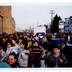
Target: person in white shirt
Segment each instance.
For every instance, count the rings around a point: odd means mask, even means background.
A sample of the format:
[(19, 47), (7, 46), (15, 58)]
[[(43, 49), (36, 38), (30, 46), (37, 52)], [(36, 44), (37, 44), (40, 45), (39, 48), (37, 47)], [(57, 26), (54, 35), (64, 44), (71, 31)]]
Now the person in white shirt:
[(13, 48), (15, 49), (11, 50), (17, 54), (19, 54), (20, 48), (20, 47), (13, 38), (12, 40)]
[(12, 48), (10, 43), (7, 43), (7, 45), (6, 56), (5, 54), (6, 58), (7, 58), (9, 54), (13, 52), (14, 47), (13, 46)]
[(1, 59), (0, 60), (3, 61), (5, 57), (5, 53), (0, 45), (0, 57)]
[(28, 66), (28, 56), (25, 54), (24, 49), (24, 44), (22, 42), (20, 45), (20, 50), (18, 60), (18, 62), (20, 66), (20, 68), (27, 68)]
[(70, 42), (70, 35), (68, 35), (68, 42)]

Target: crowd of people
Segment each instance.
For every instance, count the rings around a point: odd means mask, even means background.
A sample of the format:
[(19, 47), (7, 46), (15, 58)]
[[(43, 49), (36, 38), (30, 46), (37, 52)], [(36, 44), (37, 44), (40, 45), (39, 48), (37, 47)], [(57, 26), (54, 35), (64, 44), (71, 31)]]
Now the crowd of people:
[[(49, 33), (48, 32), (45, 36), (44, 35), (41, 39), (37, 34), (35, 35), (25, 32), (21, 33), (8, 34), (4, 33), (0, 35), (0, 68), (34, 68), (47, 67), (45, 68), (50, 67), (72, 67), (72, 41), (71, 43), (72, 35), (70, 34), (60, 34), (62, 35), (58, 34), (54, 33), (55, 34)], [(27, 53), (24, 51), (28, 51)]]

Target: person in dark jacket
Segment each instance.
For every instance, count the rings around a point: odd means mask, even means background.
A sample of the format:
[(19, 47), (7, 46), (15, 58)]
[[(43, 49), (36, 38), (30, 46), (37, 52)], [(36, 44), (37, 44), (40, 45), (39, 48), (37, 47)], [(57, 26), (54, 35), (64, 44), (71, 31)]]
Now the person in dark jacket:
[(60, 49), (56, 47), (53, 48), (53, 53), (48, 56), (48, 60), (47, 61), (48, 67), (65, 67), (68, 63), (68, 62), (65, 56), (61, 53), (60, 54)]
[(41, 45), (45, 50), (52, 51), (52, 49), (53, 43), (50, 41), (48, 41), (47, 37), (44, 37), (42, 40), (42, 44)]
[(67, 43), (65, 47), (63, 48), (62, 52), (66, 57), (68, 61), (69, 62), (68, 67), (72, 67), (72, 43)]
[(44, 59), (45, 67), (47, 67), (48, 63), (47, 65), (48, 56), (52, 53), (48, 51), (45, 51), (45, 56), (44, 57), (45, 61)]
[(61, 44), (60, 49), (63, 54), (64, 54), (64, 51), (63, 51), (66, 47), (66, 41), (61, 41), (60, 46)]

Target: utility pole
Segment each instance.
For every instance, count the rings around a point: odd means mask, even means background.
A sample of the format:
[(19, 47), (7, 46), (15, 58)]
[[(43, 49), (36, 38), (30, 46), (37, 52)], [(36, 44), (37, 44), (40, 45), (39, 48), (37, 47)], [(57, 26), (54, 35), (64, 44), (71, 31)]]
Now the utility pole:
[(52, 23), (53, 15), (54, 13), (55, 15), (55, 11), (54, 10), (50, 10), (50, 13), (48, 14), (51, 14), (51, 21)]
[(39, 21), (37, 21), (37, 26), (39, 26)]

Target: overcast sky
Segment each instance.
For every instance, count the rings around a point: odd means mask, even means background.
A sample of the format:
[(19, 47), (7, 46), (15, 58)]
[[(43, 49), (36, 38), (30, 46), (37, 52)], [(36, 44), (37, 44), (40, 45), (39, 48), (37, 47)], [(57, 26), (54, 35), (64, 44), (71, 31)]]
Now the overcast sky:
[(31, 27), (42, 24), (46, 24), (50, 23), (50, 19), (51, 19), (49, 12), (50, 14), (50, 10), (54, 10), (55, 12), (54, 17), (57, 12), (58, 16), (62, 16), (61, 17), (64, 21), (65, 16), (66, 17), (72, 16), (72, 4), (71, 3), (65, 4), (67, 3), (59, 3), (61, 4), (55, 3), (22, 3), (20, 4), (13, 4), (12, 7), (12, 16), (14, 17), (16, 24), (16, 28), (19, 28), (24, 29), (30, 27), (28, 26), (33, 26)]

